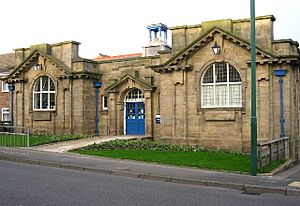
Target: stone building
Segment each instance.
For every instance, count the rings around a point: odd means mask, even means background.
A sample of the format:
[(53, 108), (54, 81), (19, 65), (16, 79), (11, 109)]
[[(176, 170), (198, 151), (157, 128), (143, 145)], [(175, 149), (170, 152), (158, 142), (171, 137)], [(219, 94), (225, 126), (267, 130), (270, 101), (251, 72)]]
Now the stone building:
[[(227, 19), (215, 21), (204, 22), (198, 25), (172, 27), (172, 46), (167, 45), (166, 34), (168, 28), (162, 24), (151, 25), (147, 27), (150, 33), (150, 44), (145, 46), (142, 53), (111, 57), (102, 55), (92, 60), (84, 59), (78, 56), (79, 43), (74, 41), (52, 44), (34, 45), (29, 48), (15, 49), (16, 66), (10, 73), (6, 81), (15, 85), (14, 96), (14, 124), (29, 127), (33, 133), (57, 133), (119, 135), (141, 135), (150, 136), (158, 141), (172, 143), (199, 145), (211, 148), (224, 149), (247, 152), (250, 147), (250, 29), (250, 19), (233, 20)], [(299, 67), (300, 53), (297, 42), (290, 39), (274, 40), (273, 31), (274, 16), (256, 17), (257, 48), (256, 52), (257, 66), (257, 100), (258, 142), (279, 138), (280, 134), (280, 98), (278, 78), (273, 71), (280, 69), (286, 71), (283, 81), (284, 123), (285, 133), (290, 139), (290, 147), (293, 158), (298, 158), (299, 150)], [(213, 53), (212, 48), (220, 49), (218, 53)]]

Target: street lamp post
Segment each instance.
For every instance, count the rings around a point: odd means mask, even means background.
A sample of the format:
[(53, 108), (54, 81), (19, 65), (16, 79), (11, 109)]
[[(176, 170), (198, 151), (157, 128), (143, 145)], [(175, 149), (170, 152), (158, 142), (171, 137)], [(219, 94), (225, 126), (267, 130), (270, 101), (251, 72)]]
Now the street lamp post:
[(255, 0), (250, 0), (251, 26), (251, 175), (256, 176), (257, 172), (257, 126), (256, 107), (256, 44), (255, 23)]

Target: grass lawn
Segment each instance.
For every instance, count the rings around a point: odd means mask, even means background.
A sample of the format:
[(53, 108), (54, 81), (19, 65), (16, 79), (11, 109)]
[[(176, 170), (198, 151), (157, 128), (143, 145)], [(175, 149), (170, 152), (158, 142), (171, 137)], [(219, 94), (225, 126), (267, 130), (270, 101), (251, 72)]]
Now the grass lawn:
[(46, 135), (30, 135), (30, 146), (34, 146), (51, 143), (65, 141), (69, 140), (73, 140), (85, 138), (89, 138), (92, 136), (90, 135), (69, 135), (71, 134), (61, 135), (48, 134)]
[(191, 167), (204, 168), (216, 170), (224, 170), (245, 172), (249, 171), (250, 160), (249, 156), (243, 155), (223, 153), (211, 152), (193, 152), (171, 151), (156, 151), (134, 150), (120, 150), (100, 151), (78, 150), (73, 150), (72, 152), (89, 155), (101, 156), (114, 158), (135, 160), (149, 162), (153, 162), (167, 164), (182, 166), (187, 166)]
[[(172, 165), (202, 168), (214, 170), (221, 170), (248, 173), (250, 172), (250, 156), (245, 154), (230, 152), (226, 151), (206, 150), (202, 148), (189, 146), (160, 144), (150, 141), (126, 140), (117, 140), (115, 141), (104, 142), (100, 144), (94, 144), (83, 148), (70, 151), (70, 152), (88, 155), (100, 156), (114, 158), (135, 160), (139, 161), (152, 162)], [(269, 172), (285, 162), (285, 160), (275, 162), (271, 165), (262, 169), (261, 172)]]
[(15, 147), (26, 147), (27, 143), (26, 136), (16, 135), (5, 135), (1, 134), (0, 139), (0, 146)]
[[(30, 135), (29, 141), (29, 145), (31, 146), (35, 146), (45, 144), (63, 141), (72, 140), (78, 139), (91, 137), (92, 136), (84, 135), (59, 135), (49, 134), (45, 134), (43, 135)], [(26, 137), (25, 136), (17, 135), (7, 135), (1, 134), (0, 139), (0, 146), (15, 147), (26, 147), (27, 143)]]

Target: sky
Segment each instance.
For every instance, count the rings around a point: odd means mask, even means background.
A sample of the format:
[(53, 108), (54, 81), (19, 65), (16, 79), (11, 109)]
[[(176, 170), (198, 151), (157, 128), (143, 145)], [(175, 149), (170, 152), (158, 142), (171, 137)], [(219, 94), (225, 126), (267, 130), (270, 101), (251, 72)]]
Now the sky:
[[(163, 23), (170, 27), (176, 26), (201, 24), (204, 21), (223, 19), (239, 19), (250, 18), (250, 0), (173, 0), (171, 1), (165, 0), (91, 0), (4, 0), (0, 2), (1, 35), (0, 42), (0, 54), (14, 52), (13, 49), (18, 48), (26, 48), (32, 45), (47, 43), (51, 44), (71, 40), (80, 42), (79, 53), (81, 57), (88, 58), (96, 57), (100, 53), (108, 55), (116, 55), (142, 52), (142, 46), (147, 44), (149, 40), (149, 35), (146, 26), (155, 23)], [(274, 15), (276, 19), (274, 23), (274, 39), (286, 39), (290, 38), (300, 43), (300, 0), (255, 0), (256, 16)], [(168, 34), (169, 42), (172, 36)]]

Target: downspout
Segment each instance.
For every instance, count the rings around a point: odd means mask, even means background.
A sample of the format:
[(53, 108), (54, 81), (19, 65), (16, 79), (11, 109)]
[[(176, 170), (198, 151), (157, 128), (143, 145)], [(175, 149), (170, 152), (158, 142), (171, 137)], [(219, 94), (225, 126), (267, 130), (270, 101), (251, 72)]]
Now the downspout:
[(284, 114), (283, 93), (283, 78), (286, 74), (286, 70), (284, 69), (276, 69), (278, 70), (274, 70), (274, 72), (275, 76), (279, 77), (280, 96), (280, 138), (282, 138), (286, 136), (285, 134), (284, 127), (285, 120), (284, 118)]
[(95, 91), (95, 100), (96, 108), (95, 123), (95, 135), (98, 136), (99, 136), (99, 97), (100, 89), (102, 85), (102, 82), (96, 81), (92, 82), (94, 83)]
[(15, 88), (14, 83), (9, 83), (8, 90), (9, 88), (10, 96), (10, 115), (11, 113), (10, 118), (10, 125), (13, 126), (14, 126), (14, 109), (13, 111), (14, 104), (13, 100), (14, 92)]

